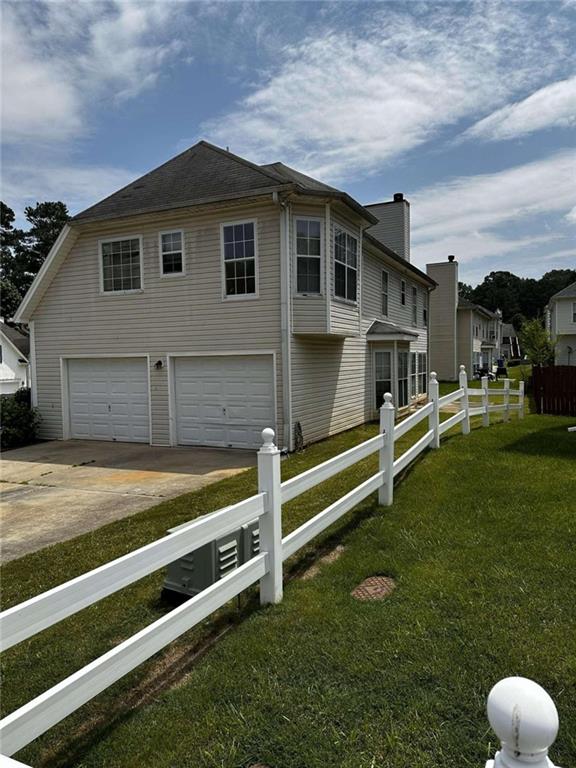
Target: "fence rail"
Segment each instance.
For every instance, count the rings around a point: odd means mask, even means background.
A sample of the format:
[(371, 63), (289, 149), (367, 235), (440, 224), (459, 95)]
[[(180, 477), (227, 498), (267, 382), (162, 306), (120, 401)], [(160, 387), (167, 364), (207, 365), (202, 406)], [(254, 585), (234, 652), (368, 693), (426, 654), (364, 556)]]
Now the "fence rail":
[[(0, 721), (1, 754), (12, 755), (215, 611), (248, 587), (259, 582), (261, 603), (279, 603), (282, 598), (283, 562), (377, 490), (380, 504), (387, 506), (393, 503), (394, 478), (410, 464), (428, 447), (439, 448), (441, 435), (460, 423), (464, 435), (470, 431), (470, 414), (482, 414), (484, 424), (488, 426), (493, 409), (503, 411), (505, 420), (510, 417), (509, 380), (502, 390), (488, 389), (488, 379), (482, 379), (482, 390), (469, 390), (465, 369), (461, 365), (458, 390), (440, 398), (436, 373), (431, 373), (429, 385), (430, 402), (396, 426), (392, 396), (387, 392), (380, 413), (380, 434), (285, 482), (281, 482), (280, 452), (274, 444), (274, 433), (270, 428), (263, 431), (263, 444), (258, 453), (258, 494), (191, 522), (169, 535), (35, 597), (0, 614), (0, 647), (5, 650), (183, 556), (255, 519), (259, 520), (261, 553), (185, 603)], [(379, 471), (282, 539), (282, 505), (376, 452), (379, 457)], [(427, 432), (398, 458), (394, 457), (395, 441), (428, 418)], [(444, 421), (440, 421), (441, 409), (459, 402), (459, 410)], [(469, 394), (482, 396), (482, 407), (469, 409)], [(489, 403), (490, 396), (505, 393), (505, 403), (494, 406)], [(523, 384), (520, 384), (518, 410), (521, 417), (524, 401)]]

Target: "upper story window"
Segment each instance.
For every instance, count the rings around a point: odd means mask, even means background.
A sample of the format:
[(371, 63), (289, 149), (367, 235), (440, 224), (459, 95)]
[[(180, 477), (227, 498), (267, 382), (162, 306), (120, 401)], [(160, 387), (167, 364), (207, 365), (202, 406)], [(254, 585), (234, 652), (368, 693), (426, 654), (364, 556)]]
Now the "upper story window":
[(183, 231), (174, 231), (172, 232), (163, 232), (159, 234), (160, 244), (160, 249), (161, 271), (162, 276), (175, 276), (184, 274), (184, 256)]
[(576, 323), (576, 302), (573, 302), (572, 305), (572, 322), (575, 323)]
[(381, 276), (381, 312), (383, 316), (388, 316), (388, 299), (389, 281), (389, 277), (388, 272), (382, 269)]
[(340, 229), (335, 229), (334, 254), (334, 290), (335, 296), (349, 301), (356, 302), (357, 298), (358, 249), (358, 239)]
[(255, 296), (257, 292), (256, 264), (257, 258), (256, 229), (254, 221), (222, 224), (222, 246), (224, 266), (224, 296), (227, 298)]
[(403, 280), (401, 280), (401, 303), (402, 305), (406, 305), (406, 282)]
[(142, 288), (142, 241), (140, 236), (135, 238), (117, 239), (100, 242), (102, 286), (103, 293), (138, 291)]
[(321, 294), (321, 268), (322, 242), (321, 221), (316, 219), (304, 219), (296, 219), (296, 250), (297, 292), (305, 294)]
[(412, 294), (412, 321), (413, 325), (417, 325), (417, 311), (418, 301), (417, 303), (418, 292), (416, 287), (412, 286), (411, 292)]
[(423, 310), (423, 325), (426, 329), (428, 326), (428, 295), (424, 293)]

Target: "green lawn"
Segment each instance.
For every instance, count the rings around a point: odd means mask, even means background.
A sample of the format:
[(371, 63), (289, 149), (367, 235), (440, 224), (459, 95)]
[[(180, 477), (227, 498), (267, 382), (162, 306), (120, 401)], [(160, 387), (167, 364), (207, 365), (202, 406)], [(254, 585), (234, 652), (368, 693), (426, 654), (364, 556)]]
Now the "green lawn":
[[(552, 758), (565, 768), (576, 764), (575, 527), (576, 437), (566, 431), (571, 419), (533, 415), (461, 436), (455, 428), (437, 452), (428, 452), (397, 486), (394, 507), (383, 510), (372, 496), (303, 552), (298, 562), (292, 563), (282, 605), (260, 609), (253, 593), (193, 630), (23, 750), (17, 757), (34, 766), (246, 767), (260, 761), (274, 768), (350, 767), (425, 768), (480, 766), (495, 746), (484, 715), (485, 696), (496, 680), (514, 673), (534, 678), (547, 688), (557, 703), (562, 728)], [(3, 709), (11, 711), (169, 610), (159, 599), (161, 572), (83, 611), (4, 654)], [(253, 470), (3, 567), (3, 602), (5, 608), (157, 537), (167, 528), (255, 492), (256, 478)], [(374, 472), (375, 456), (285, 506), (286, 533)], [(376, 425), (368, 425), (311, 447), (282, 463), (285, 479), (375, 434)], [(384, 603), (359, 603), (349, 593), (364, 577), (377, 573), (393, 575), (399, 587)], [(323, 565), (315, 579), (300, 579), (303, 567), (340, 543), (346, 548), (337, 561)], [(205, 651), (206, 642), (224, 631), (225, 635)]]

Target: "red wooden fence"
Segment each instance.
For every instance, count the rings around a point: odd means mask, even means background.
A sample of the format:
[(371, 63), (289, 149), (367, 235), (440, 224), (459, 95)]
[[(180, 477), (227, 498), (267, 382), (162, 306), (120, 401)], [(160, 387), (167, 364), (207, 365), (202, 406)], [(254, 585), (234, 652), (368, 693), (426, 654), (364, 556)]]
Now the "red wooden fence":
[(576, 416), (576, 366), (553, 366), (544, 368), (534, 367), (532, 373), (533, 394), (538, 413), (561, 415)]

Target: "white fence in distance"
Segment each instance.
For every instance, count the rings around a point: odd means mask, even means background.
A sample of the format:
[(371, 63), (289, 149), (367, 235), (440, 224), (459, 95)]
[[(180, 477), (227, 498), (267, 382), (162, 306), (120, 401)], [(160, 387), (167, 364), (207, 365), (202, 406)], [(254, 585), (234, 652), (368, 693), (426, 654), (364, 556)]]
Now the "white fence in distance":
[[(274, 432), (270, 428), (263, 431), (263, 444), (258, 453), (258, 494), (198, 519), (169, 535), (7, 610), (0, 614), (0, 649), (5, 650), (213, 540), (257, 519), (260, 527), (260, 554), (166, 615), (4, 718), (0, 723), (0, 753), (6, 756), (12, 755), (125, 675), (250, 586), (259, 582), (261, 604), (279, 603), (283, 593), (283, 562), (377, 490), (380, 505), (389, 506), (393, 503), (394, 478), (428, 447), (439, 449), (441, 436), (459, 423), (464, 435), (470, 432), (470, 416), (481, 412), (486, 426), (493, 410), (503, 410), (506, 420), (514, 408), (522, 417), (524, 401), (523, 385), (512, 391), (507, 380), (504, 390), (489, 388), (487, 379), (482, 381), (482, 390), (469, 388), (465, 368), (461, 365), (458, 390), (440, 398), (436, 374), (431, 372), (429, 384), (430, 402), (396, 425), (392, 395), (386, 393), (380, 413), (380, 434), (289, 480), (281, 482), (280, 452), (274, 444)], [(282, 505), (374, 453), (379, 455), (379, 471), (282, 539)], [(427, 418), (427, 432), (399, 457), (394, 460), (394, 442)], [(445, 421), (440, 421), (440, 410), (457, 402), (459, 410)], [(469, 397), (479, 395), (482, 399), (481, 408), (470, 408)], [(490, 405), (490, 396), (505, 395), (503, 404)], [(518, 396), (518, 404), (510, 405), (510, 395)]]

